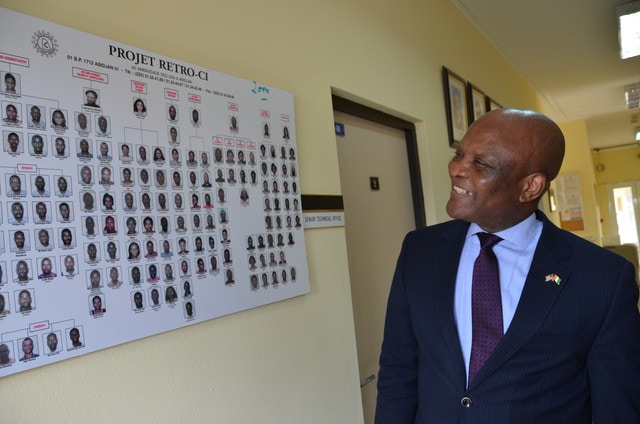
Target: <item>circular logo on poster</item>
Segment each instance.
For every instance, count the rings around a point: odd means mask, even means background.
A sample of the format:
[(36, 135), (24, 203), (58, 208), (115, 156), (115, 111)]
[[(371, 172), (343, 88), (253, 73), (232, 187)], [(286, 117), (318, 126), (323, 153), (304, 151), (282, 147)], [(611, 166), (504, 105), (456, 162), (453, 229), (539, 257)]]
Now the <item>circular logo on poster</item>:
[(42, 56), (47, 57), (51, 57), (55, 55), (58, 51), (58, 43), (54, 36), (49, 33), (50, 32), (40, 30), (34, 33), (32, 37), (32, 43), (35, 50)]

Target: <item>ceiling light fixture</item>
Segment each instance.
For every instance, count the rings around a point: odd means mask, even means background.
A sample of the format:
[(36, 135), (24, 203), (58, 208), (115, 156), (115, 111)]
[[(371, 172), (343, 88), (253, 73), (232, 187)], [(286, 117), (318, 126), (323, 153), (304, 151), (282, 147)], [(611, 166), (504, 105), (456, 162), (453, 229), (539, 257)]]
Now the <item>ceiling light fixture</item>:
[(616, 7), (616, 11), (618, 26), (618, 31), (620, 47), (620, 53), (622, 60), (640, 55), (640, 26), (640, 1), (633, 2), (624, 4)]

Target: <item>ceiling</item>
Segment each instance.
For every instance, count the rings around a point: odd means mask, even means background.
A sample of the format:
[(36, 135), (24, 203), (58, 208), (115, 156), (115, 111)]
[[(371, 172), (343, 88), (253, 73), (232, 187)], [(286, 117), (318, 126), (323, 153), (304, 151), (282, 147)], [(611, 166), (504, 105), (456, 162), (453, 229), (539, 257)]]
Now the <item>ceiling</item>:
[(640, 109), (626, 110), (623, 86), (640, 82), (640, 56), (624, 60), (619, 58), (619, 50), (615, 7), (629, 0), (451, 0), (548, 102), (554, 110), (549, 115), (558, 122), (585, 119), (590, 147), (595, 149), (626, 145), (634, 143), (635, 128), (640, 126), (639, 117)]

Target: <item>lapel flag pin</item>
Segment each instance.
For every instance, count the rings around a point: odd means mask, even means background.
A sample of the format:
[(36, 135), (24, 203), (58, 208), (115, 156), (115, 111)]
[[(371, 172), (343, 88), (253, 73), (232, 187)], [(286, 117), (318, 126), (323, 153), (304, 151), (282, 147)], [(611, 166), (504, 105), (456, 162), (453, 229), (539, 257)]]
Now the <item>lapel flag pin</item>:
[(554, 274), (549, 274), (545, 276), (545, 282), (553, 281), (556, 285), (560, 285), (561, 281), (561, 279), (558, 275)]

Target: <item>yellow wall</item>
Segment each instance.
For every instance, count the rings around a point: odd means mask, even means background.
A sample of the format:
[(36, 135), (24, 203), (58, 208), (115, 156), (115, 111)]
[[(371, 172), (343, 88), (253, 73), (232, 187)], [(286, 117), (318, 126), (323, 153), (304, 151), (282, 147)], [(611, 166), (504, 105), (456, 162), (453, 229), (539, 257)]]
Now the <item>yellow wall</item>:
[[(602, 234), (606, 236), (613, 235), (613, 231), (609, 209), (607, 185), (613, 183), (640, 180), (640, 145), (636, 146), (612, 150), (606, 150), (598, 152), (592, 152), (592, 158), (594, 166), (597, 189), (599, 212), (603, 219), (602, 226)], [(598, 170), (597, 165), (601, 165), (605, 168)]]
[[(600, 218), (596, 196), (596, 188), (595, 177), (589, 147), (587, 135), (586, 125), (584, 120), (576, 120), (559, 124), (565, 137), (566, 146), (566, 150), (563, 164), (560, 171), (560, 175), (567, 174), (579, 174), (581, 185), (583, 209), (583, 214), (585, 229), (581, 231), (575, 231), (575, 234), (582, 237), (590, 240), (597, 244), (601, 244), (601, 234)], [(559, 225), (557, 213), (553, 220)]]
[[(199, 0), (173, 1), (58, 0), (54, 3), (18, 0), (0, 0), (1, 6), (185, 61), (292, 91), (295, 97), (299, 150), (301, 189), (304, 194), (340, 194), (340, 188), (331, 101), (331, 90), (416, 122), (428, 220), (430, 224), (448, 219), (443, 209), (450, 191), (446, 165), (453, 151), (448, 147), (440, 71), (443, 64), (475, 84), (505, 106), (540, 109), (535, 92), (447, 0), (358, 1), (354, 0), (297, 1), (289, 0), (258, 1)], [(104, 350), (78, 358), (4, 378), (0, 384), (1, 422), (98, 422), (361, 423), (362, 417), (344, 232), (343, 228), (306, 230), (312, 294)], [(0, 40), (1, 47), (11, 40)]]

